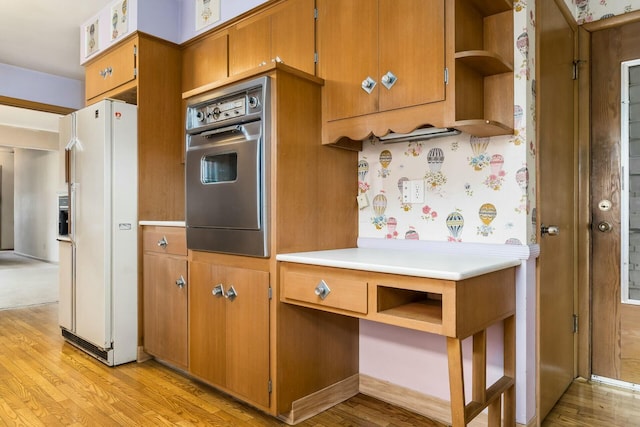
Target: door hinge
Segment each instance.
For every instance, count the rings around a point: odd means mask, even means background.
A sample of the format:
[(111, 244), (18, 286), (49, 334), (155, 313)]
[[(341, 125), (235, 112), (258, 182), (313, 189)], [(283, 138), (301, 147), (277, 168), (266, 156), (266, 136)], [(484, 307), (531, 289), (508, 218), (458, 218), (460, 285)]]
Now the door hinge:
[(272, 382), (269, 378), (268, 383), (268, 393), (272, 393)]
[(444, 72), (444, 81), (445, 85), (448, 84), (449, 78), (449, 72), (447, 67), (445, 67)]
[(578, 319), (578, 315), (574, 314), (573, 317), (573, 333), (576, 334), (578, 333), (578, 324), (579, 326)]
[(316, 52), (314, 52), (314, 63), (316, 63), (317, 65), (318, 61), (318, 53)]
[(575, 60), (572, 64), (572, 80), (578, 80), (579, 76), (579, 60)]
[(316, 8), (314, 8), (314, 19), (317, 20), (318, 18), (318, 9)]
[(271, 300), (272, 298), (272, 289), (270, 286), (268, 289), (268, 299)]

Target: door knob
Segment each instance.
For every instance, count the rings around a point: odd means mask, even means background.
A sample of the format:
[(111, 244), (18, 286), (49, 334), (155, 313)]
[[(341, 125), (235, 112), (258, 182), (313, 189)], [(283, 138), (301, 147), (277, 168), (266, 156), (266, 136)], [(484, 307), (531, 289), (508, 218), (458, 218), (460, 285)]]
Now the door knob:
[(545, 235), (554, 236), (558, 235), (560, 231), (558, 226), (550, 225), (552, 226), (545, 226), (544, 223), (541, 227), (541, 235), (543, 236)]
[(606, 221), (600, 221), (597, 226), (599, 231), (602, 232), (608, 232), (612, 230), (612, 224)]
[(229, 299), (231, 301), (233, 301), (237, 296), (238, 295), (236, 290), (235, 290), (234, 286), (231, 286), (227, 291), (225, 295), (225, 297)]
[(186, 281), (182, 275), (176, 280), (175, 284), (180, 288), (182, 288), (186, 285)]
[(324, 280), (321, 280), (317, 285), (314, 291), (315, 294), (320, 297), (321, 300), (323, 300), (328, 296), (331, 291), (327, 284)]
[(222, 284), (217, 284), (219, 285), (214, 286), (212, 290), (212, 295), (217, 297), (221, 297), (224, 296), (224, 288)]

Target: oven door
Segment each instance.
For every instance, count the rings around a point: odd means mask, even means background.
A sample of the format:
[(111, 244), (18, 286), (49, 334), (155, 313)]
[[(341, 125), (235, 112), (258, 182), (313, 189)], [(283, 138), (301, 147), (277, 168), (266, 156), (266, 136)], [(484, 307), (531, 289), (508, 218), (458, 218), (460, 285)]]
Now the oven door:
[(261, 256), (266, 256), (266, 221), (264, 163), (264, 144), (261, 120), (248, 123), (226, 127), (188, 136), (186, 159), (186, 211), (187, 241), (189, 248), (209, 251)]

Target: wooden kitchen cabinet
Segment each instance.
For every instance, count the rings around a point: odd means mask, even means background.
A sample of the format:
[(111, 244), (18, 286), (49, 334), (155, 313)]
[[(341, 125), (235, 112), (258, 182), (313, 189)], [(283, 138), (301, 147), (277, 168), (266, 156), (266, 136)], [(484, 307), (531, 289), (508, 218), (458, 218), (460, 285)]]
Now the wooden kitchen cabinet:
[(288, 0), (279, 3), (272, 7), (261, 11), (237, 23), (229, 29), (229, 75), (235, 75), (255, 68), (273, 61), (283, 62), (287, 65), (310, 74), (315, 74), (315, 33), (314, 0)]
[(406, 133), (425, 126), (452, 127), (477, 136), (507, 135), (513, 132), (513, 0), (357, 0), (346, 2), (335, 0), (318, 0), (318, 75), (326, 81), (323, 90), (323, 123), (322, 142), (357, 149), (361, 147), (361, 141), (372, 135), (382, 136), (390, 132)]
[(182, 55), (182, 91), (185, 92), (196, 88), (228, 77), (228, 30), (225, 30), (208, 35), (189, 43), (183, 48)]
[[(415, 105), (444, 100), (444, 49), (444, 0), (357, 0), (346, 2), (331, 0), (319, 0), (318, 32), (319, 36), (319, 76), (325, 79), (325, 85), (323, 89), (324, 119), (330, 121)], [(388, 73), (393, 73), (397, 79), (391, 88), (384, 87), (383, 80)], [(368, 83), (372, 86), (369, 93), (366, 89)]]
[(190, 264), (189, 311), (189, 367), (191, 374), (224, 390), (248, 402), (261, 407), (269, 407), (270, 389), (269, 353), (270, 349), (269, 342), (269, 272), (215, 264), (193, 260)]
[(184, 227), (171, 227), (143, 226), (143, 339), (145, 352), (171, 365), (184, 370), (188, 369), (188, 337), (187, 322), (188, 292), (187, 255), (185, 231)]
[[(104, 98), (118, 99), (138, 106), (138, 219), (156, 221), (177, 221), (184, 220), (184, 181), (183, 152), (184, 130), (182, 123), (184, 115), (181, 98), (181, 51), (177, 45), (137, 31), (86, 64), (85, 74), (87, 82), (86, 104), (90, 105)], [(112, 84), (101, 86), (91, 82), (99, 77), (97, 71), (109, 66), (119, 71), (115, 59), (127, 57), (126, 70), (132, 72), (133, 78), (121, 84), (117, 83), (115, 77), (121, 75), (115, 71), (107, 80)]]
[(137, 40), (135, 37), (123, 42), (119, 46), (108, 51), (86, 65), (85, 76), (85, 98), (89, 100), (109, 91), (126, 84), (135, 84), (136, 73)]

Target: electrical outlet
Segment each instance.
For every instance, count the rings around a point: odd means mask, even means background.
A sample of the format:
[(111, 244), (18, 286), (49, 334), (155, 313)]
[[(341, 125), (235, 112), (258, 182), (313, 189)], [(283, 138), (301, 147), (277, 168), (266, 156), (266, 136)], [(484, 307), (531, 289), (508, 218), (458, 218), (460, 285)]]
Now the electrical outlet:
[(415, 180), (411, 182), (411, 194), (410, 198), (412, 203), (424, 203), (424, 180)]

